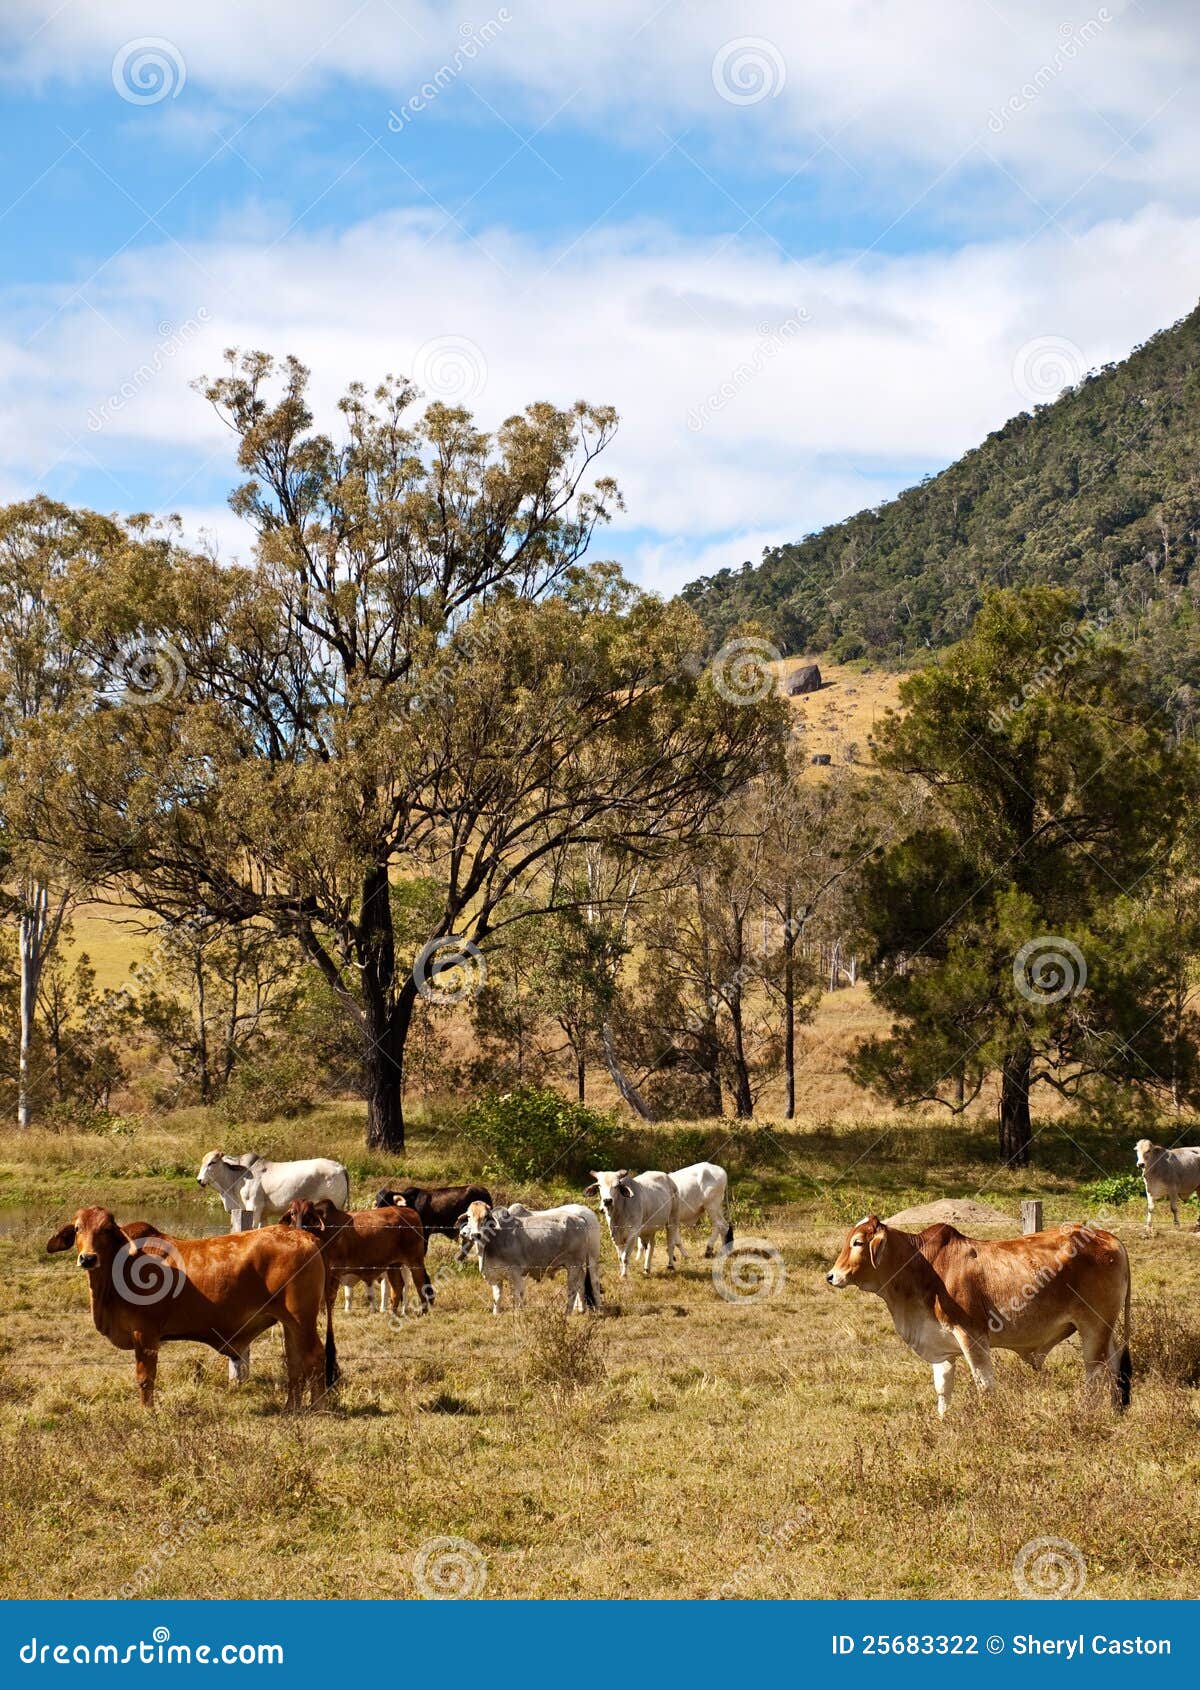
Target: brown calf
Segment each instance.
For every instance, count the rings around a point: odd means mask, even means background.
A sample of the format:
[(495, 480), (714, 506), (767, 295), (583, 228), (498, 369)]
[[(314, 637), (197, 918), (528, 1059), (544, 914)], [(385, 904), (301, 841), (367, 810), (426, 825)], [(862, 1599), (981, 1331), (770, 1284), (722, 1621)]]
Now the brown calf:
[(390, 1289), (392, 1313), (399, 1312), (406, 1279), (414, 1284), (419, 1300), (419, 1313), (426, 1313), (433, 1301), (434, 1291), (425, 1268), (425, 1235), (419, 1216), (408, 1207), (375, 1208), (357, 1211), (341, 1211), (328, 1200), (294, 1199), (280, 1224), (311, 1233), (317, 1239), (328, 1273), (327, 1301), (331, 1307), (338, 1283), (349, 1286), (360, 1281), (370, 1286), (385, 1278)]
[[(827, 1281), (836, 1288), (852, 1285), (883, 1297), (902, 1341), (931, 1365), (940, 1415), (945, 1414), (953, 1387), (955, 1361), (964, 1357), (977, 1387), (985, 1391), (994, 1384), (992, 1349), (1012, 1349), (1037, 1370), (1053, 1347), (1078, 1331), (1088, 1390), (1106, 1381), (1115, 1407), (1129, 1405), (1132, 1374), (1129, 1349), (1131, 1280), (1127, 1252), (1118, 1237), (1100, 1228), (1072, 1224), (1017, 1238), (988, 1241), (968, 1238), (951, 1226), (939, 1223), (916, 1235), (888, 1226), (872, 1214), (850, 1229)], [(1117, 1334), (1123, 1323), (1124, 1344)]]
[(146, 1223), (131, 1223), (128, 1231), (120, 1228), (107, 1208), (85, 1207), (46, 1244), (50, 1253), (76, 1249), (78, 1266), (88, 1273), (92, 1315), (97, 1330), (119, 1349), (132, 1349), (142, 1405), (152, 1407), (159, 1348), (162, 1342), (187, 1340), (205, 1344), (245, 1368), (252, 1340), (277, 1323), (283, 1327), (289, 1409), (301, 1407), (306, 1389), (314, 1406), (337, 1376), (337, 1358), (331, 1317), (327, 1325), (323, 1367), (318, 1315), (325, 1296), (325, 1267), (315, 1241), (272, 1228), (203, 1239), (166, 1238)]

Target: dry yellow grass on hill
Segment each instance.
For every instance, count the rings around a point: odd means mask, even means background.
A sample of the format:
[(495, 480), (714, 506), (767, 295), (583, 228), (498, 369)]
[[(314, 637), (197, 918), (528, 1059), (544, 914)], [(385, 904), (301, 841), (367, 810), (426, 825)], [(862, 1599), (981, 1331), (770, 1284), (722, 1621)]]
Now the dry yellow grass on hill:
[[(819, 665), (823, 684), (818, 692), (789, 699), (794, 718), (794, 729), (811, 755), (830, 755), (832, 767), (852, 765), (870, 766), (873, 761), (871, 739), (886, 711), (897, 707), (901, 673), (873, 668), (861, 669), (818, 656), (812, 657), (792, 657), (772, 665), (783, 687), (794, 672), (812, 661)], [(822, 778), (823, 769), (819, 766), (812, 768), (813, 778)]]

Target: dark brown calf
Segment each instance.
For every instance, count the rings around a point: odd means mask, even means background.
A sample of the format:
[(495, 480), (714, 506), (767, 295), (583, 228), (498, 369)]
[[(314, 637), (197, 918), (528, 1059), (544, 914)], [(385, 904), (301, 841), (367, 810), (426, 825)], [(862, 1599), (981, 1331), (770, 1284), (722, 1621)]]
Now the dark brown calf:
[(390, 1291), (392, 1313), (400, 1310), (406, 1274), (417, 1289), (420, 1313), (426, 1313), (433, 1301), (434, 1292), (425, 1267), (425, 1235), (418, 1215), (411, 1208), (398, 1206), (357, 1211), (341, 1211), (328, 1200), (295, 1199), (280, 1224), (309, 1233), (317, 1239), (328, 1272), (327, 1301), (331, 1308), (337, 1285), (364, 1282), (369, 1286), (386, 1277)]
[(427, 1244), (430, 1237), (440, 1235), (457, 1240), (459, 1228), (472, 1202), (483, 1202), (490, 1208), (494, 1206), (491, 1194), (483, 1186), (466, 1184), (437, 1188), (405, 1187), (394, 1190), (385, 1189), (378, 1192), (375, 1198), (375, 1208), (406, 1206), (416, 1211), (421, 1220)]
[(323, 1367), (318, 1315), (325, 1296), (326, 1269), (315, 1240), (272, 1228), (203, 1239), (166, 1238), (146, 1223), (131, 1223), (128, 1232), (119, 1227), (108, 1209), (88, 1206), (49, 1240), (46, 1247), (51, 1253), (76, 1249), (78, 1266), (88, 1273), (94, 1326), (119, 1349), (133, 1349), (142, 1406), (152, 1407), (159, 1349), (162, 1342), (187, 1340), (206, 1344), (244, 1368), (252, 1340), (277, 1323), (283, 1327), (289, 1409), (301, 1407), (306, 1389), (314, 1406), (337, 1376), (337, 1359), (331, 1315), (327, 1325)]

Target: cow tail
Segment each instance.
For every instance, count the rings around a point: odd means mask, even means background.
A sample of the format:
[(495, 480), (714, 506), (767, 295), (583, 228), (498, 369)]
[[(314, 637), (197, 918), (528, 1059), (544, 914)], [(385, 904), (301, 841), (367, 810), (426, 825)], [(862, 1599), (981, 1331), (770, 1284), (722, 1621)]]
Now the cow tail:
[(584, 1288), (584, 1299), (586, 1307), (593, 1310), (599, 1308), (599, 1302), (590, 1262), (585, 1265)]
[(1130, 1344), (1131, 1340), (1131, 1300), (1132, 1278), (1127, 1255), (1126, 1264), (1127, 1274), (1124, 1313), (1124, 1345), (1120, 1356), (1118, 1370), (1118, 1384), (1122, 1408), (1128, 1408), (1131, 1402), (1133, 1373)]
[(727, 1248), (732, 1247), (734, 1239), (734, 1227), (730, 1220), (727, 1224), (724, 1242)]

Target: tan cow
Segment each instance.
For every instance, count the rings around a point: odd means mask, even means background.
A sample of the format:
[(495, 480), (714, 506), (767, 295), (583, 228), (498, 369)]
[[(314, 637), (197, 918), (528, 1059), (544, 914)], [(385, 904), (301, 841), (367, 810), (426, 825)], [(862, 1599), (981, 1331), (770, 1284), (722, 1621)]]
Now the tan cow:
[[(903, 1342), (931, 1366), (940, 1416), (945, 1414), (952, 1394), (955, 1362), (964, 1357), (977, 1388), (988, 1391), (994, 1382), (992, 1349), (1010, 1349), (1039, 1369), (1051, 1349), (1078, 1330), (1088, 1389), (1096, 1389), (1106, 1377), (1113, 1406), (1127, 1407), (1131, 1397), (1130, 1326), (1130, 1268), (1124, 1245), (1113, 1234), (1095, 1227), (1070, 1224), (1039, 1233), (995, 1241), (970, 1239), (948, 1224), (934, 1225), (915, 1235), (890, 1227), (871, 1214), (849, 1230), (827, 1282), (836, 1289), (852, 1285), (883, 1297)], [(1123, 1315), (1124, 1343), (1117, 1337)]]
[(315, 1240), (277, 1227), (205, 1239), (166, 1238), (144, 1222), (121, 1229), (108, 1209), (88, 1205), (47, 1242), (49, 1253), (76, 1250), (78, 1267), (87, 1272), (94, 1326), (118, 1349), (134, 1351), (136, 1377), (143, 1406), (152, 1408), (160, 1344), (183, 1339), (205, 1344), (228, 1358), (243, 1377), (252, 1341), (275, 1324), (283, 1326), (288, 1408), (301, 1407), (306, 1391), (315, 1407), (339, 1375), (332, 1320), (327, 1325), (323, 1368), (318, 1322), (326, 1288), (326, 1270)]

